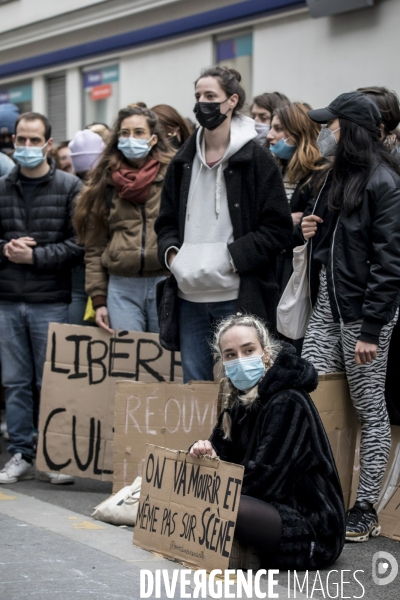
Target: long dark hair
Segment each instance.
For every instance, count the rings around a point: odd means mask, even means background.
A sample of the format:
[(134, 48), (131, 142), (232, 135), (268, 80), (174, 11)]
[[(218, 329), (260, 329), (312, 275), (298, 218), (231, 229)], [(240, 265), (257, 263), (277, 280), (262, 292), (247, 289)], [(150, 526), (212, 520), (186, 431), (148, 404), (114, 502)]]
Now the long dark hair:
[(343, 208), (346, 214), (353, 212), (362, 202), (364, 193), (369, 180), (373, 172), (380, 164), (384, 164), (400, 175), (400, 168), (395, 160), (379, 139), (377, 135), (362, 127), (348, 120), (340, 119), (340, 137), (333, 162), (327, 168), (332, 168), (332, 181), (328, 196), (328, 207), (332, 210), (337, 211)]
[(163, 164), (168, 165), (175, 154), (169, 146), (156, 114), (138, 103), (130, 105), (120, 110), (106, 145), (96, 166), (90, 173), (88, 183), (80, 193), (77, 199), (74, 216), (74, 226), (80, 243), (91, 244), (97, 242), (100, 238), (102, 233), (106, 208), (107, 186), (112, 183), (111, 176), (112, 170), (118, 170), (126, 160), (123, 154), (118, 148), (118, 133), (123, 120), (134, 115), (145, 116), (151, 135), (157, 135), (158, 141), (150, 150), (149, 156)]

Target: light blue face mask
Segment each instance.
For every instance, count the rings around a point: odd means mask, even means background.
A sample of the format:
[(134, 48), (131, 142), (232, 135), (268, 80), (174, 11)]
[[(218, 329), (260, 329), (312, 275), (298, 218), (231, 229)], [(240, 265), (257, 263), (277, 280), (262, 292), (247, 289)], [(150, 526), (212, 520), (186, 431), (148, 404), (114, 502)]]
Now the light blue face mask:
[(48, 142), (41, 147), (23, 146), (15, 146), (15, 150), (13, 156), (14, 159), (19, 163), (21, 167), (32, 169), (37, 167), (46, 159), (47, 153), (44, 156), (42, 150), (46, 146)]
[(265, 366), (262, 360), (263, 355), (258, 355), (245, 358), (240, 358), (223, 363), (225, 370), (225, 374), (236, 388), (242, 391), (248, 390), (255, 386), (263, 375), (265, 370)]
[(279, 158), (283, 160), (290, 160), (294, 154), (296, 150), (296, 146), (292, 146), (288, 144), (286, 140), (280, 139), (274, 146), (270, 146), (271, 152), (275, 154)]
[(124, 155), (128, 160), (140, 160), (146, 157), (149, 153), (151, 149), (148, 144), (151, 140), (153, 136), (148, 140), (138, 139), (133, 137), (125, 138), (119, 138), (118, 148)]

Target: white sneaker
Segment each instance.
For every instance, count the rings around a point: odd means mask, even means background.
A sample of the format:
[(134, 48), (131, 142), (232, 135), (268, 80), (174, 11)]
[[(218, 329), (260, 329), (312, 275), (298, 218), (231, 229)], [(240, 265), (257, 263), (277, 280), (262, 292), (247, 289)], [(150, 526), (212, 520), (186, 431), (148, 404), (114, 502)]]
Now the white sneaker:
[(0, 484), (9, 484), (14, 483), (18, 481), (25, 480), (34, 479), (35, 475), (35, 469), (34, 464), (30, 463), (23, 459), (21, 453), (16, 453), (6, 464), (0, 472)]
[(67, 475), (58, 473), (46, 472), (38, 472), (38, 480), (48, 482), (55, 485), (65, 485), (74, 483), (74, 477)]

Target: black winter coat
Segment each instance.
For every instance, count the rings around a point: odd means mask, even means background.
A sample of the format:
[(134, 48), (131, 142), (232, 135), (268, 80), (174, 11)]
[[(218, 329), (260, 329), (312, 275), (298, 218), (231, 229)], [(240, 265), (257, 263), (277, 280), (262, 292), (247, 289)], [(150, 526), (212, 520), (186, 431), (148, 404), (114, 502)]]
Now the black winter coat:
[[(84, 249), (77, 245), (71, 220), (73, 202), (81, 187), (81, 182), (77, 177), (56, 169), (52, 160), (47, 178), (40, 186), (27, 206), (24, 200), (19, 179), (19, 167), (15, 168), (10, 174), (0, 179), (0, 299), (15, 302), (42, 303), (71, 302), (71, 269), (83, 262)], [(10, 261), (3, 255), (2, 248), (9, 240), (25, 236), (33, 237), (37, 244), (33, 249), (33, 264), (17, 264)]]
[[(276, 311), (278, 295), (278, 285), (276, 281), (276, 258), (280, 251), (290, 243), (292, 236), (292, 221), (278, 165), (269, 151), (254, 141), (250, 141), (229, 159), (228, 167), (224, 170), (229, 210), (233, 227), (234, 241), (227, 247), (240, 277), (240, 288), (236, 309), (254, 314), (265, 320), (270, 330), (274, 331), (276, 327)], [(196, 133), (194, 133), (174, 157), (168, 169), (162, 194), (160, 213), (155, 225), (155, 229), (158, 236), (158, 254), (160, 263), (165, 266), (165, 252), (172, 246), (179, 248), (183, 245), (186, 210), (193, 162), (196, 151)]]
[[(384, 164), (380, 164), (374, 171), (367, 184), (361, 205), (349, 215), (340, 213), (332, 242), (327, 269), (327, 278), (329, 298), (334, 321), (348, 323), (362, 319), (360, 341), (378, 344), (381, 328), (392, 320), (398, 307), (400, 294), (400, 176)], [(313, 258), (313, 253), (318, 244), (321, 228), (319, 227), (316, 235), (312, 238), (308, 246), (310, 271), (309, 272), (311, 299), (314, 306), (318, 295), (320, 266)], [(330, 180), (322, 189), (315, 207), (315, 214), (324, 219), (328, 210), (326, 198)], [(304, 217), (312, 213), (314, 201), (311, 201), (304, 212)], [(298, 242), (303, 243), (301, 229), (298, 229)]]
[(256, 443), (245, 467), (242, 494), (257, 498), (274, 505), (282, 517), (283, 531), (280, 545), (276, 554), (276, 567), (283, 569), (313, 570), (329, 566), (340, 556), (345, 538), (345, 512), (341, 487), (331, 448), (317, 410), (308, 394), (318, 386), (318, 375), (313, 365), (304, 359), (295, 355), (293, 347), (286, 344), (259, 384), (259, 399), (250, 409), (237, 402), (231, 409), (226, 409), (232, 419), (231, 440), (224, 439), (221, 427), (224, 410), (221, 414), (210, 440), (218, 456), (223, 460), (239, 464), (244, 460), (250, 442), (253, 429), (257, 428)]

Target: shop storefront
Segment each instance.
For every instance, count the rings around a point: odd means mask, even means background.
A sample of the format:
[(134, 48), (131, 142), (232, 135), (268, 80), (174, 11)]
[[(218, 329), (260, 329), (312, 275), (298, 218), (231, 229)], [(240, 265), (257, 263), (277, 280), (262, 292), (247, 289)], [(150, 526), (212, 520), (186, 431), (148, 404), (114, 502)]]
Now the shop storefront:
[(83, 85), (83, 93), (84, 125), (95, 122), (100, 123), (104, 123), (110, 126), (113, 122), (119, 109), (119, 68), (118, 64), (113, 64), (100, 67), (90, 67), (83, 69), (82, 75)]
[(0, 104), (12, 103), (17, 105), (21, 113), (31, 111), (32, 109), (32, 86), (31, 82), (26, 82), (19, 84), (13, 84), (8, 86), (0, 87)]

